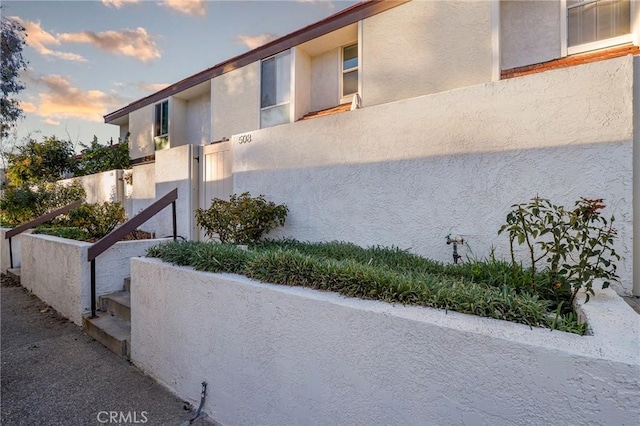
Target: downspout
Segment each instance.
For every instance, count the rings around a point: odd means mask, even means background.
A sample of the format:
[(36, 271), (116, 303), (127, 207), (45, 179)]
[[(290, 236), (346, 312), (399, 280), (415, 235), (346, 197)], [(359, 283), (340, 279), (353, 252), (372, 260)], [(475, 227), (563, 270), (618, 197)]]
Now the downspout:
[(633, 137), (632, 160), (632, 192), (633, 204), (632, 208), (633, 224), (633, 232), (632, 236), (633, 244), (632, 250), (633, 260), (632, 266), (633, 270), (633, 295), (640, 297), (640, 56), (633, 56)]

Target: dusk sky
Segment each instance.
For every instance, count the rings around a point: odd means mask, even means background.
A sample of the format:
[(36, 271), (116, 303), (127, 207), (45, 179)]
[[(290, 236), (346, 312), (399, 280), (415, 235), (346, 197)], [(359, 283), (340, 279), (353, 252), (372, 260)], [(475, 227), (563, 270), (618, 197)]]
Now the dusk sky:
[(103, 124), (103, 115), (189, 76), (353, 5), (358, 1), (291, 0), (287, 1), (125, 0), (52, 1), (2, 0), (2, 15), (18, 19), (27, 30), (27, 44), (23, 53), (30, 69), (20, 77), (27, 87), (19, 96), (26, 118), (18, 123), (18, 140), (30, 134), (37, 139), (53, 135), (79, 143), (89, 143), (95, 134), (103, 144), (112, 139), (117, 142), (118, 126)]

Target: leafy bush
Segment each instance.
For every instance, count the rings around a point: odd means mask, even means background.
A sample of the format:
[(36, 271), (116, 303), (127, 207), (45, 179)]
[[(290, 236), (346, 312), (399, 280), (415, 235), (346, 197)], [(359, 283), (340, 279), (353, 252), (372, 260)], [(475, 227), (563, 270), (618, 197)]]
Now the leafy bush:
[(587, 293), (587, 302), (593, 293), (593, 282), (597, 279), (603, 279), (603, 288), (609, 287), (611, 281), (618, 281), (616, 260), (621, 259), (613, 247), (616, 232), (613, 226), (615, 219), (612, 215), (608, 220), (600, 214), (605, 207), (602, 199), (582, 199), (576, 201), (574, 210), (567, 210), (563, 206), (553, 205), (548, 199), (534, 198), (529, 203), (514, 205), (512, 210), (507, 216), (507, 223), (500, 228), (499, 233), (508, 231), (511, 247), (512, 265), (516, 265), (514, 243), (526, 245), (531, 266), (532, 284), (537, 284), (538, 264), (543, 260), (547, 265), (543, 270), (548, 280), (547, 284), (556, 289), (564, 289), (571, 292), (570, 304), (583, 287)]
[(100, 203), (84, 204), (69, 212), (68, 217), (64, 224), (82, 229), (90, 239), (98, 240), (109, 233), (119, 225), (125, 222), (125, 212), (120, 202), (104, 202)]
[(250, 251), (243, 251), (232, 245), (193, 242), (167, 243), (149, 249), (147, 255), (180, 265), (187, 265), (203, 271), (240, 273), (269, 283), (309, 287), (321, 290), (335, 291), (347, 296), (439, 308), (522, 323), (532, 326), (542, 326), (582, 334), (586, 333), (586, 325), (578, 323), (577, 317), (571, 312), (564, 312), (562, 303), (556, 304), (524, 289), (511, 287), (508, 277), (493, 277), (491, 283), (484, 282), (485, 278), (496, 272), (512, 274), (511, 267), (505, 268), (503, 262), (493, 266), (494, 261), (479, 262), (470, 270), (455, 269), (396, 248), (375, 247), (363, 248), (347, 243), (304, 243), (293, 240), (263, 241), (254, 245)]
[(286, 205), (277, 205), (272, 202), (267, 202), (263, 195), (253, 198), (246, 192), (240, 195), (233, 194), (228, 201), (214, 198), (209, 209), (196, 209), (196, 219), (199, 226), (205, 230), (205, 234), (212, 238), (217, 237), (223, 243), (247, 244), (257, 242), (263, 234), (278, 226), (283, 226), (288, 212)]
[(75, 164), (75, 176), (82, 176), (117, 169), (126, 169), (130, 167), (129, 145), (127, 140), (114, 145), (104, 145), (100, 144), (95, 136), (90, 145), (80, 144), (83, 148), (79, 157)]
[(64, 185), (56, 183), (43, 183), (37, 186), (33, 186), (24, 185), (19, 187), (6, 189), (3, 196), (0, 200), (0, 220), (4, 226), (8, 226), (13, 227), (32, 220), (44, 214), (65, 206), (79, 199), (84, 199), (85, 195), (85, 190), (79, 182), (74, 181), (69, 185)]
[(52, 182), (57, 180), (67, 173), (74, 172), (72, 157), (74, 153), (73, 147), (70, 141), (61, 140), (53, 136), (44, 139), (41, 143), (33, 139), (28, 140), (25, 144), (17, 147), (17, 153), (7, 153), (6, 156), (10, 163), (6, 175), (12, 187), (18, 187), (28, 184), (47, 182)]

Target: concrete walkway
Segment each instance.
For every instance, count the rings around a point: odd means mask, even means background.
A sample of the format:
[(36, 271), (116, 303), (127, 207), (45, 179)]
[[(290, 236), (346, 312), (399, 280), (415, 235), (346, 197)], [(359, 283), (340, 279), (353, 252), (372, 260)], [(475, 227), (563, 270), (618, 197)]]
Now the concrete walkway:
[[(0, 374), (0, 424), (7, 425), (134, 425), (180, 425), (194, 416), (194, 412), (186, 410), (183, 402), (128, 362), (120, 358), (82, 332), (81, 328), (63, 318), (41, 301), (3, 275), (0, 296), (1, 323), (0, 356), (1, 361)], [(215, 424), (200, 416), (192, 425), (210, 425)]]

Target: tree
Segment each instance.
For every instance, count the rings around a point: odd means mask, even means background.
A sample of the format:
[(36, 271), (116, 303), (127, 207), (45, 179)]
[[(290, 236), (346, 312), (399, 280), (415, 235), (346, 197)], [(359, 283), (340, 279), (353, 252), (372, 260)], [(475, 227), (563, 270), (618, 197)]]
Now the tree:
[(71, 142), (58, 139), (54, 136), (46, 138), (41, 143), (31, 138), (27, 143), (16, 148), (17, 153), (6, 154), (10, 164), (7, 169), (7, 177), (12, 186), (20, 186), (26, 183), (30, 183), (51, 182), (60, 179), (64, 174), (72, 172), (74, 169), (72, 157), (74, 153), (73, 147)]
[(26, 30), (21, 24), (14, 20), (4, 17), (0, 17), (0, 35), (1, 53), (0, 57), (1, 65), (0, 69), (1, 73), (0, 86), (1, 90), (0, 107), (0, 138), (4, 139), (9, 135), (10, 131), (18, 119), (22, 117), (23, 113), (18, 100), (11, 97), (24, 89), (25, 85), (18, 79), (20, 70), (26, 70), (27, 64), (22, 55), (22, 51), (25, 44)]
[(75, 171), (75, 176), (81, 176), (117, 169), (128, 169), (130, 166), (130, 161), (128, 143), (128, 138), (114, 145), (103, 145), (99, 143), (96, 135), (90, 145), (80, 144), (83, 148), (76, 164)]

